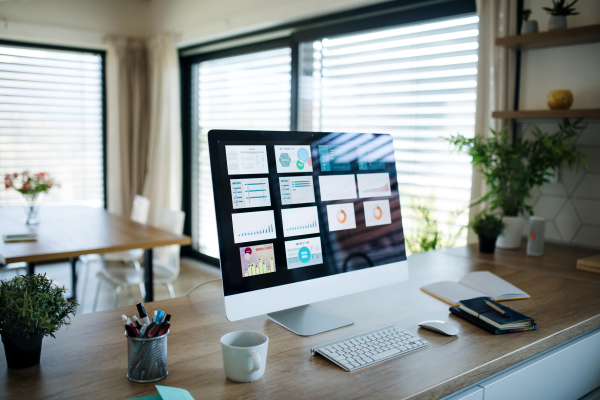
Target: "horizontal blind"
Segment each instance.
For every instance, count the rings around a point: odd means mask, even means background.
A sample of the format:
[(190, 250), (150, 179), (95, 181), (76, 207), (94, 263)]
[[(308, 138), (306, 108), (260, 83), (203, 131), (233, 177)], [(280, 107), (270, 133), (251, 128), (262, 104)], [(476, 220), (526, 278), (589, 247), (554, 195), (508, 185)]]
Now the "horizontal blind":
[[(0, 45), (0, 172), (3, 176), (10, 173), (27, 171), (31, 173), (46, 172), (51, 174), (60, 185), (51, 189), (45, 198), (44, 204), (77, 204), (99, 207), (104, 205), (103, 149), (102, 60), (100, 55), (82, 52)], [(0, 206), (21, 205), (19, 192), (11, 190), (0, 190)]]
[(215, 258), (219, 257), (218, 243), (207, 138), (208, 131), (212, 129), (271, 130), (290, 130), (291, 80), (291, 51), (288, 47), (207, 61), (196, 64), (193, 70), (194, 103), (197, 134), (194, 149), (196, 153), (193, 179), (196, 185), (193, 202), (193, 235), (194, 247), (197, 251)]
[[(476, 89), (478, 21), (477, 16), (462, 16), (451, 19), (300, 43), (300, 93), (299, 124), (301, 130), (389, 133), (393, 136), (402, 206), (405, 232), (408, 239), (416, 236), (419, 220), (413, 206), (422, 205), (433, 210), (443, 236), (451, 236), (467, 223), (469, 213), (465, 212), (453, 221), (453, 211), (467, 208), (470, 198), (472, 168), (468, 156), (450, 152), (449, 144), (443, 138), (459, 133), (472, 138), (474, 134)], [(466, 244), (466, 229), (456, 244)]]

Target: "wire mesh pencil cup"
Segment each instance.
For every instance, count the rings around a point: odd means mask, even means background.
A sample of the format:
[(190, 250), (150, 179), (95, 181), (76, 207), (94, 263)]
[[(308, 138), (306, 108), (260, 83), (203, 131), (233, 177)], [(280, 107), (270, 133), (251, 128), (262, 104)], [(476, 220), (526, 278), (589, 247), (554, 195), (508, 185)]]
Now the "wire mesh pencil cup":
[(158, 337), (150, 338), (134, 338), (126, 335), (127, 341), (128, 367), (128, 379), (134, 382), (144, 383), (157, 381), (163, 379), (168, 375), (167, 362), (167, 337), (169, 330), (167, 333)]

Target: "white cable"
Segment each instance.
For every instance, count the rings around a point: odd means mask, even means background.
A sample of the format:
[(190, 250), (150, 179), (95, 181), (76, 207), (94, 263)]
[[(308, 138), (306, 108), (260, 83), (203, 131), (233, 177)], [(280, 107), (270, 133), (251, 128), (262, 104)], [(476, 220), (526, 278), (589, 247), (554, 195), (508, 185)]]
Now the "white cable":
[(220, 279), (222, 278), (217, 278), (202, 282), (198, 284), (193, 287), (187, 292), (185, 296), (187, 296), (196, 289), (208, 283), (209, 283), (222, 280)]

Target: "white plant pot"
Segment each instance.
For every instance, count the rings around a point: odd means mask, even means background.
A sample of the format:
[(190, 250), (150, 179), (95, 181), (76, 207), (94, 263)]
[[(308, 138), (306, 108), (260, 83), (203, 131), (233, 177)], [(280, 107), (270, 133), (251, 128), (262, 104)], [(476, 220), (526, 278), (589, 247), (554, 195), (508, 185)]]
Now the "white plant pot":
[(521, 33), (522, 34), (537, 33), (538, 31), (538, 23), (535, 19), (530, 21), (523, 21)]
[(505, 229), (502, 235), (499, 236), (496, 243), (496, 248), (507, 249), (518, 249), (521, 244), (523, 232), (525, 221), (520, 217), (504, 216), (502, 219), (505, 225)]
[(554, 30), (563, 29), (567, 28), (567, 23), (566, 16), (564, 15), (551, 15), (549, 21), (548, 30)]

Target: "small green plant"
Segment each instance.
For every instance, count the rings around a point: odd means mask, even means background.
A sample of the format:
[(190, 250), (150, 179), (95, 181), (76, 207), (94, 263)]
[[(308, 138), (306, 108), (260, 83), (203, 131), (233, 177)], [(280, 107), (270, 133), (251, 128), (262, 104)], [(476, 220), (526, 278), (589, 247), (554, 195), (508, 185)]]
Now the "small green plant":
[[(457, 241), (465, 227), (461, 226), (454, 232), (449, 230), (448, 235), (444, 238), (438, 224), (438, 220), (434, 216), (436, 211), (433, 198), (429, 196), (428, 200), (419, 202), (413, 196), (411, 199), (412, 217), (418, 222), (415, 228), (411, 233), (406, 235), (405, 241), (409, 251), (414, 254), (447, 247), (453, 247)], [(451, 212), (447, 222), (450, 227), (457, 226), (456, 221), (464, 209)]]
[(532, 13), (532, 10), (529, 8), (522, 10), (522, 15), (523, 21), (528, 21)]
[(64, 325), (70, 325), (70, 315), (74, 315), (77, 302), (68, 302), (64, 296), (66, 289), (55, 284), (43, 274), (35, 275), (26, 275), (14, 277), (11, 281), (0, 281), (0, 333), (5, 336), (23, 336), (28, 338), (32, 335), (39, 334), (49, 335), (55, 338), (54, 333)]
[(535, 186), (540, 186), (549, 181), (549, 177), (553, 176), (551, 171), (566, 163), (571, 169), (574, 165), (578, 169), (581, 165), (588, 166), (585, 161), (586, 153), (576, 150), (574, 143), (576, 135), (585, 128), (581, 124), (581, 119), (571, 123), (569, 119), (565, 119), (559, 125), (559, 130), (553, 134), (543, 133), (537, 126), (533, 130), (534, 140), (524, 140), (518, 139), (515, 143), (511, 143), (510, 136), (505, 132), (505, 128), (498, 132), (490, 129), (494, 137), (484, 138), (480, 132), (472, 139), (459, 135), (446, 139), (459, 151), (464, 151), (472, 157), (472, 163), (476, 169), (484, 175), (489, 190), (484, 196), (474, 201), (471, 205), (478, 204), (489, 200), (490, 210), (501, 209), (505, 216), (516, 216), (526, 211), (533, 215), (533, 208), (525, 203), (526, 199), (530, 197), (530, 191)]
[(503, 232), (504, 228), (504, 224), (500, 215), (493, 214), (485, 210), (476, 215), (474, 219), (469, 225), (474, 231), (478, 235), (489, 238), (496, 238)]
[(579, 0), (575, 0), (569, 4), (565, 4), (567, 0), (553, 0), (553, 8), (545, 7), (542, 8), (549, 13), (554, 16), (558, 16), (562, 15), (566, 16), (573, 15), (579, 15), (579, 13), (575, 12), (574, 5)]

